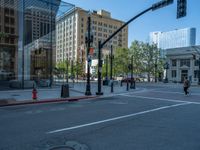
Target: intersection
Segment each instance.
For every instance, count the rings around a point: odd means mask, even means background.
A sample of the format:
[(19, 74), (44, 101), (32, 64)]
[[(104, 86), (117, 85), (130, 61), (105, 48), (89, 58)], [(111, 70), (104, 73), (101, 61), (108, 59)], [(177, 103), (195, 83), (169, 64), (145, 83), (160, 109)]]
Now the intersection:
[(1, 122), (1, 126), (0, 131), (2, 136), (0, 141), (1, 149), (49, 149), (56, 146), (63, 145), (72, 142), (80, 143), (85, 146), (85, 149), (106, 150), (137, 149), (145, 150), (146, 149), (159, 150), (166, 149), (179, 149), (183, 150), (192, 149), (199, 149), (200, 145), (198, 143), (200, 138), (199, 134), (200, 126), (200, 119), (199, 115), (200, 109), (200, 96), (197, 88), (192, 89), (193, 91), (191, 96), (184, 96), (180, 88), (165, 87), (161, 86), (154, 89), (152, 85), (142, 89), (143, 85), (140, 85), (142, 90), (134, 91), (96, 98), (88, 100), (83, 100), (75, 102), (48, 104), (38, 105), (20, 106), (4, 107), (0, 109), (1, 114), (0, 118)]

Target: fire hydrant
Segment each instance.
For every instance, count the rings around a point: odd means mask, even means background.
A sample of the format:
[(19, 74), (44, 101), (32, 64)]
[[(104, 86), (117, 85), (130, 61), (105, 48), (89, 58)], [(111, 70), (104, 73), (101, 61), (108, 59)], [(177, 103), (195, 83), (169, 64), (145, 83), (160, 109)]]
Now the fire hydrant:
[(33, 88), (32, 93), (32, 98), (33, 100), (37, 100), (37, 92), (36, 88)]

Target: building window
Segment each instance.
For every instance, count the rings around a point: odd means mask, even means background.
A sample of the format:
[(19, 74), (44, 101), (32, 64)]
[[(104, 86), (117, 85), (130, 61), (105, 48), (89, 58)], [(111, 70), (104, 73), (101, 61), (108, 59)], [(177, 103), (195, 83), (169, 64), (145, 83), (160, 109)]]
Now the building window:
[(171, 74), (172, 72), (172, 78), (176, 78), (176, 70), (172, 70)]
[(195, 66), (199, 66), (199, 60), (195, 60), (194, 64)]
[(194, 70), (194, 78), (198, 78), (198, 70)]
[(181, 60), (180, 61), (180, 67), (185, 66), (191, 67), (190, 66), (190, 59), (183, 59)]
[(177, 61), (176, 60), (172, 60), (172, 67), (176, 67), (176, 63)]

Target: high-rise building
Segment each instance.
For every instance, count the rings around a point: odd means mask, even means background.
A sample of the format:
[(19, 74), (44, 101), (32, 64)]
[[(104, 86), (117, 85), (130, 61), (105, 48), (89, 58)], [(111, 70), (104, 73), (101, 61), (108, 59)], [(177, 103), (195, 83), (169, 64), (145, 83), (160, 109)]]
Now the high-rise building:
[[(80, 8), (76, 8), (70, 12), (65, 14), (64, 17), (57, 19), (56, 26), (56, 62), (59, 62), (67, 59), (76, 61), (82, 60), (80, 61), (85, 62), (86, 55), (86, 51), (85, 36), (87, 33), (87, 27), (88, 15), (92, 16), (91, 17), (91, 29), (93, 36), (93, 43), (92, 47), (94, 47), (94, 59), (98, 48), (98, 41), (103, 41), (106, 39), (120, 27), (124, 24), (124, 22), (113, 18), (111, 17), (111, 13), (104, 10), (89, 12)], [(128, 27), (126, 27), (120, 32), (104, 46), (103, 50), (103, 54), (106, 50), (110, 50), (111, 43), (115, 48), (119, 47), (123, 47), (127, 48), (128, 46)]]
[(150, 44), (157, 44), (158, 48), (162, 49), (161, 54), (162, 57), (164, 57), (166, 53), (166, 49), (182, 47), (185, 47), (195, 45), (196, 41), (196, 29), (194, 28), (185, 28), (183, 29), (178, 29), (166, 32), (162, 32), (158, 31), (156, 32), (151, 32), (150, 35)]
[[(16, 6), (18, 5), (18, 1), (16, 0), (7, 0), (5, 1), (0, 1), (0, 70), (9, 73), (7, 72), (12, 73), (12, 75), (16, 74), (17, 72), (17, 57), (18, 29), (18, 21), (17, 16), (18, 18), (18, 13), (16, 10)], [(9, 77), (0, 77), (0, 80), (4, 80), (5, 79)], [(9, 79), (11, 77), (10, 75)]]

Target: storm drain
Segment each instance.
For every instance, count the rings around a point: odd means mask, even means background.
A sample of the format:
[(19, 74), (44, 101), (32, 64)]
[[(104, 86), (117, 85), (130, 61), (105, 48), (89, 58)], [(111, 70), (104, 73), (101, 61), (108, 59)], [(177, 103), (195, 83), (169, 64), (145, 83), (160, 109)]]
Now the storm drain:
[(64, 145), (60, 146), (58, 146), (50, 148), (49, 150), (76, 150), (74, 148)]
[(80, 144), (79, 142), (73, 141), (68, 141), (64, 144), (66, 145), (54, 146), (56, 147), (52, 147), (48, 150), (89, 150), (88, 146), (87, 146), (84, 144)]

